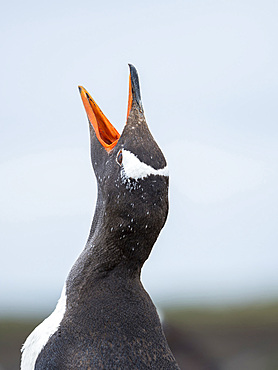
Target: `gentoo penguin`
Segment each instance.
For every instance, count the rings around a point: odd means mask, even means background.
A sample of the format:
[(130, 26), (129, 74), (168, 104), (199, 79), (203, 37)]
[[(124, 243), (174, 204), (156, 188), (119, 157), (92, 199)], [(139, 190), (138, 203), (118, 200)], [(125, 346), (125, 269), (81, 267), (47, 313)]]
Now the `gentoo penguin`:
[(137, 70), (130, 64), (129, 91), (127, 121), (121, 136), (108, 120), (88, 93), (83, 87), (79, 87), (81, 96), (89, 122), (91, 146), (91, 158), (98, 185), (98, 194), (95, 212), (87, 243), (83, 251), (73, 266), (67, 278), (60, 298), (54, 312), (37, 327), (29, 336), (23, 346), (21, 366), (21, 370), (70, 369), (175, 369), (179, 368), (167, 344), (155, 306), (140, 282), (141, 268), (148, 257), (157, 238), (166, 221), (168, 210), (168, 170), (165, 158), (150, 132), (146, 122), (141, 100)]

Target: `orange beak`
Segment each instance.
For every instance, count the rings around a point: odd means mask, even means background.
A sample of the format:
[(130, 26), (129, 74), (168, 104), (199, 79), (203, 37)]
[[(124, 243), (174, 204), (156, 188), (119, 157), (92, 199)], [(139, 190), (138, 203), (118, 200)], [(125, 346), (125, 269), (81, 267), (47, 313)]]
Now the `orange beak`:
[[(90, 123), (93, 127), (96, 135), (98, 139), (101, 144), (106, 150), (108, 152), (115, 147), (121, 135), (118, 132), (106, 117), (100, 109), (96, 103), (89, 94), (82, 86), (78, 86), (88, 119)], [(129, 92), (128, 103), (127, 118), (129, 116), (132, 104), (132, 94), (131, 75), (129, 78)]]

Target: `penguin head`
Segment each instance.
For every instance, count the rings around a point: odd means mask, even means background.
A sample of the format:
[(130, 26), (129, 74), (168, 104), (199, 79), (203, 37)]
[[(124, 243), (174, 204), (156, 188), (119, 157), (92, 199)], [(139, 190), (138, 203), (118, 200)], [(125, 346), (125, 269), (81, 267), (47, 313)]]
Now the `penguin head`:
[(165, 157), (154, 139), (147, 125), (141, 99), (138, 75), (134, 66), (129, 65), (130, 69), (127, 120), (121, 136), (105, 116), (88, 93), (83, 87), (79, 87), (80, 93), (89, 121), (92, 165), (97, 179), (99, 196), (101, 200), (103, 228), (107, 231), (105, 234), (108, 239), (111, 235), (111, 242), (116, 240), (120, 241), (122, 255), (131, 258), (132, 256), (143, 263), (146, 259), (166, 220), (168, 212), (168, 169)]

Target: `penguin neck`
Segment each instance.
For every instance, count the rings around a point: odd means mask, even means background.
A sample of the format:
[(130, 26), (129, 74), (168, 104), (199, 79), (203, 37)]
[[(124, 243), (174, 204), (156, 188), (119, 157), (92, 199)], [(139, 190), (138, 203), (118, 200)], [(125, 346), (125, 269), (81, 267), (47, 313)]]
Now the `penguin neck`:
[[(112, 218), (100, 189), (99, 189), (97, 202), (89, 236), (85, 247), (72, 268), (67, 280), (68, 291), (70, 291), (71, 301), (76, 301), (79, 299), (82, 289), (86, 287), (92, 294), (103, 284), (116, 288), (126, 285), (133, 284), (142, 287), (140, 280), (141, 269), (152, 248), (155, 240), (150, 240), (143, 235), (144, 243), (139, 242), (136, 238), (136, 234), (131, 233), (124, 238), (124, 234), (121, 230), (127, 230), (129, 225), (120, 223), (123, 222)], [(140, 254), (140, 247), (143, 252)]]

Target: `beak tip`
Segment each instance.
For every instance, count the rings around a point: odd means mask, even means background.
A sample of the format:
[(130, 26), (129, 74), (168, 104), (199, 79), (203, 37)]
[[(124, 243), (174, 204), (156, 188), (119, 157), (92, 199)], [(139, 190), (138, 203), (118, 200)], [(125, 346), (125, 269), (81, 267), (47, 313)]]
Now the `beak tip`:
[(80, 86), (78, 86), (78, 89), (81, 95), (82, 89), (82, 87)]
[(137, 76), (138, 79), (138, 73), (134, 65), (130, 63), (128, 63), (129, 69), (130, 69), (130, 73), (131, 77), (136, 76)]
[(130, 79), (132, 90), (132, 92), (133, 98), (141, 109), (142, 109), (141, 95), (140, 90), (139, 80), (138, 73), (136, 69), (132, 64), (128, 64), (128, 65), (130, 69)]

